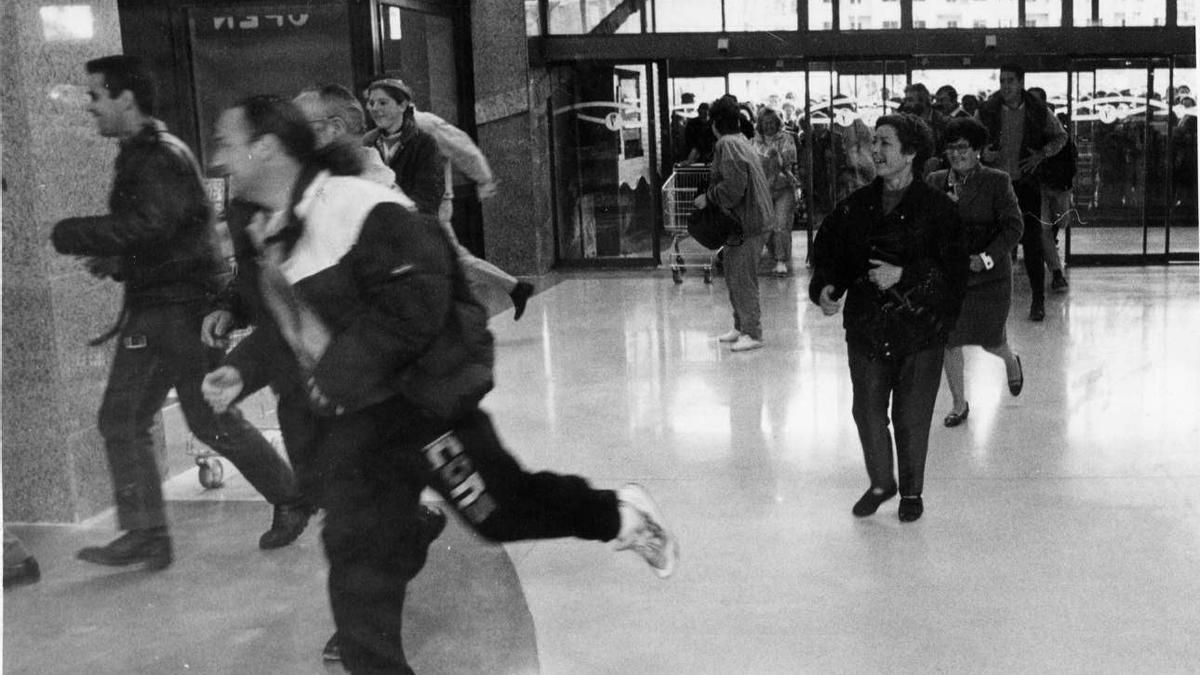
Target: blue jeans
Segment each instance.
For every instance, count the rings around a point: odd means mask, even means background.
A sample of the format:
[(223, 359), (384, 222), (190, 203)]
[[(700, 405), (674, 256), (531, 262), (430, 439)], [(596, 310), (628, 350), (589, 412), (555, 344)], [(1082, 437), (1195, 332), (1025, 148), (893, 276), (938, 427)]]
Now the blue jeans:
[(848, 352), (853, 394), (853, 413), (863, 450), (867, 472), (872, 486), (887, 490), (897, 485), (893, 472), (892, 434), (889, 430), (889, 421), (894, 425), (896, 460), (899, 476), (898, 490), (903, 497), (921, 495), (930, 428), (943, 365), (944, 349), (941, 345), (901, 357), (873, 358), (866, 351), (849, 344)]
[(252, 486), (273, 504), (290, 503), (298, 498), (292, 471), (266, 439), (234, 408), (218, 416), (204, 400), (200, 388), (204, 375), (219, 364), (221, 353), (202, 344), (199, 334), (205, 306), (200, 302), (165, 304), (141, 307), (131, 304), (126, 321), (117, 339), (117, 349), (99, 413), (98, 429), (104, 440), (114, 489), (119, 528), (124, 530), (166, 526), (159, 467), (153, 449), (151, 427), (171, 388), (175, 388), (186, 423), (196, 438), (233, 463)]

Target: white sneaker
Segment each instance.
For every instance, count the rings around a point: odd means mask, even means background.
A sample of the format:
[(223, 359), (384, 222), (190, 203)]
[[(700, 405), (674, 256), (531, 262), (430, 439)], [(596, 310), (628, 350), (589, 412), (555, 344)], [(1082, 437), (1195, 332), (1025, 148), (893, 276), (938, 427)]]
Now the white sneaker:
[(773, 274), (777, 276), (788, 276), (788, 268), (784, 262), (777, 262), (773, 270)]
[(737, 341), (742, 335), (738, 330), (735, 329), (723, 334), (718, 337), (719, 342), (724, 343), (732, 343)]
[(667, 578), (673, 573), (679, 558), (678, 542), (667, 530), (656, 505), (646, 490), (639, 485), (631, 483), (618, 490), (617, 495), (622, 515), (621, 533), (617, 540), (616, 550), (632, 550), (642, 556), (660, 578)]
[(735, 352), (755, 350), (763, 347), (764, 343), (751, 337), (748, 335), (742, 334), (731, 347), (731, 350)]

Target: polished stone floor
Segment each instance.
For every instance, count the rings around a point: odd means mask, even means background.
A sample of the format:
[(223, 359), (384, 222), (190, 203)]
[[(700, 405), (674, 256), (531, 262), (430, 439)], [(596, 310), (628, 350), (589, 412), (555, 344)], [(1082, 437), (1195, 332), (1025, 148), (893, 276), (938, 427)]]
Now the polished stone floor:
[[(491, 320), (497, 339), (497, 388), (484, 401), (508, 447), (530, 468), (581, 473), (603, 488), (637, 480), (653, 492), (683, 545), (677, 576), (661, 582), (634, 556), (594, 543), (555, 541), (489, 547), (455, 524), (412, 591), (406, 641), (418, 673), (674, 674), (787, 673), (1192, 673), (1200, 671), (1200, 282), (1196, 267), (1074, 268), (1069, 293), (1049, 296), (1045, 323), (1026, 321), (1029, 293), (1023, 273), (1018, 276), (1008, 338), (1026, 366), (1026, 390), (1016, 399), (1006, 392), (1002, 362), (976, 349), (967, 349), (968, 423), (953, 430), (941, 426), (950, 395), (940, 391), (926, 476), (924, 519), (901, 525), (891, 501), (871, 518), (855, 519), (849, 508), (867, 484), (854, 427), (840, 318), (825, 318), (806, 298), (803, 265), (792, 279), (761, 278), (766, 348), (736, 355), (714, 339), (731, 325), (723, 280), (707, 285), (691, 269), (677, 286), (667, 271), (574, 273), (546, 277), (521, 322), (504, 310)], [(269, 511), (234, 473), (221, 490), (202, 490), (192, 468), (168, 481), (180, 559), (160, 575), (97, 569), (70, 558), (72, 549), (111, 537), (111, 517), (72, 527), (17, 526), (43, 564), (43, 582), (4, 594), (4, 673), (324, 673), (319, 651), (331, 625), (323, 595), (324, 564), (315, 527), (291, 548), (264, 555), (253, 546)]]

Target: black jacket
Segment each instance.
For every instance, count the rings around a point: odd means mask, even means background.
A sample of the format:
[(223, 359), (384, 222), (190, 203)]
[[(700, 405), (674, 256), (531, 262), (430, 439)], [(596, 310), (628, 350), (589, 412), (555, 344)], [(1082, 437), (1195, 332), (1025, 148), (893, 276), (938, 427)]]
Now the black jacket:
[[(440, 151), (433, 136), (418, 129), (413, 121), (401, 136), (400, 145), (390, 161), (384, 161), (395, 173), (397, 186), (411, 199), (415, 202), (419, 211), (424, 214), (437, 215), (445, 190), (445, 157)], [(364, 145), (379, 150), (381, 145), (379, 128), (367, 133), (362, 140)]]
[[(290, 247), (283, 268), (298, 300), (314, 310), (333, 338), (311, 372), (304, 373), (268, 309), (258, 306), (254, 332), (228, 354), (225, 361), (239, 370), (245, 382), (243, 397), (263, 386), (302, 376), (309, 388), (314, 385), (337, 407), (351, 412), (400, 395), (425, 416), (451, 421), (471, 411), (492, 386), (493, 344), (485, 310), (471, 294), (450, 241), (435, 218), (411, 211), (411, 203), (394, 191), (362, 179), (305, 172), (297, 186), (288, 225), (278, 234)], [(257, 287), (258, 265), (239, 269), (239, 282)]]
[(166, 131), (148, 123), (135, 135), (123, 141), (115, 163), (115, 174), (109, 201), (109, 215), (67, 218), (54, 225), (51, 237), (55, 250), (65, 254), (115, 258), (119, 264), (112, 278), (124, 282), (129, 302), (172, 302), (202, 299), (219, 290), (224, 270), (215, 243), (210, 217), (210, 205), (193, 161), (180, 147), (165, 140)]
[[(813, 258), (814, 268), (809, 289), (811, 300), (819, 305), (821, 289), (832, 284), (836, 298), (846, 293), (843, 321), (847, 342), (880, 357), (902, 356), (944, 343), (961, 309), (969, 267), (959, 217), (954, 202), (943, 193), (915, 179), (891, 214), (883, 215), (881, 201), (883, 181), (879, 178), (848, 196), (824, 220), (814, 241)], [(903, 267), (902, 279), (888, 292), (881, 292), (865, 278), (872, 258), (885, 260)], [(898, 306), (897, 295), (907, 297), (914, 312)]]

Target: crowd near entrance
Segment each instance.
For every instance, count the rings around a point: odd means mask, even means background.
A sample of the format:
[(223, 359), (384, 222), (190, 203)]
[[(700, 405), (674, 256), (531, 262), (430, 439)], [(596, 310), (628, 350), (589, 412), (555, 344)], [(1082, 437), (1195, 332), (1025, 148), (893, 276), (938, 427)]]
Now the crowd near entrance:
[[(797, 203), (795, 229), (802, 232), (794, 255), (803, 260), (805, 244), (837, 201), (873, 178), (870, 146), (875, 120), (883, 114), (916, 108), (928, 119), (970, 114), (999, 89), (999, 67), (972, 66), (972, 57), (943, 55), (890, 60), (778, 60), (770, 62), (647, 62), (634, 65), (565, 65), (551, 113), (560, 258), (562, 264), (655, 264), (670, 243), (659, 189), (689, 156), (688, 123), (694, 127), (702, 105), (728, 93), (736, 96), (750, 118), (774, 109), (796, 146)], [(1198, 260), (1196, 85), (1195, 57), (1078, 60), (1026, 55), (1027, 65), (1026, 89), (1040, 90), (1073, 139), (1075, 169), (1069, 208), (1041, 214), (1058, 227), (1058, 247), (1068, 264), (1140, 264)], [(923, 84), (928, 100), (905, 94)]]

